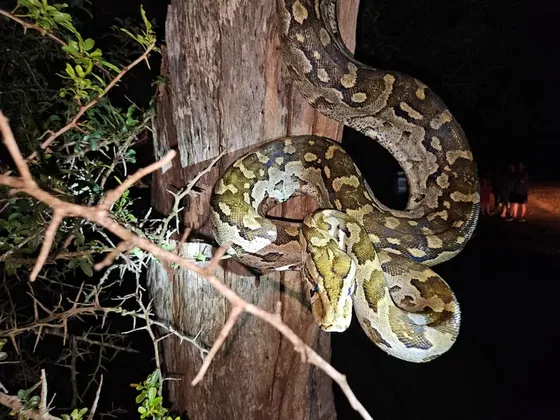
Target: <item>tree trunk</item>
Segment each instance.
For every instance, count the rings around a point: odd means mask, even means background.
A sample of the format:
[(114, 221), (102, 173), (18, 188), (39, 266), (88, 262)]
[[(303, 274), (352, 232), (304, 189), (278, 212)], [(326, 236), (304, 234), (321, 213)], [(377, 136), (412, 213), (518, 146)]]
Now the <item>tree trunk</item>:
[[(172, 197), (166, 190), (176, 190), (184, 186), (224, 149), (228, 154), (196, 185), (202, 189), (199, 194), (188, 198), (184, 216), (185, 225), (193, 228), (194, 235), (210, 238), (209, 201), (212, 188), (219, 175), (235, 159), (260, 143), (286, 135), (315, 134), (340, 139), (343, 127), (315, 112), (296, 91), (281, 60), (277, 45), (275, 0), (239, 1), (174, 0), (169, 8), (166, 26), (166, 48), (163, 55), (162, 74), (168, 76), (170, 84), (160, 87), (155, 139), (156, 157), (176, 147), (180, 155), (166, 171), (154, 176), (152, 201), (156, 210), (167, 215), (171, 211)], [(194, 387), (190, 385), (202, 362), (200, 353), (193, 345), (168, 337), (160, 343), (166, 376), (181, 380), (166, 382), (167, 395), (174, 410), (194, 420), (217, 419), (336, 419), (331, 381), (324, 373), (301, 362), (300, 357), (275, 329), (255, 318), (244, 314), (233, 329), (201, 383)], [(202, 279), (190, 272), (175, 273), (154, 263), (150, 268), (149, 285), (156, 315), (187, 334), (196, 335), (203, 346), (210, 347), (227, 318), (230, 310), (229, 304)], [(326, 359), (330, 360), (330, 337), (316, 327), (304, 294), (299, 272), (275, 273), (256, 277), (241, 265), (226, 259), (215, 274), (245, 299), (269, 311), (280, 301), (284, 321), (307, 343)], [(354, 49), (355, 21), (359, 0), (345, 0), (339, 12), (341, 30), (349, 48)], [(313, 209), (315, 204), (310, 199), (298, 197), (279, 208), (276, 214), (299, 219)], [(197, 247), (196, 242), (183, 245), (183, 254)]]

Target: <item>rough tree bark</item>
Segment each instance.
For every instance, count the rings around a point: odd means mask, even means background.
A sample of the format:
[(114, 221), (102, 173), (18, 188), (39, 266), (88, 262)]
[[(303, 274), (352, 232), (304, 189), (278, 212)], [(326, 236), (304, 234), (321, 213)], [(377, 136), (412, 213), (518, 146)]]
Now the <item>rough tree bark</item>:
[[(222, 0), (211, 2), (204, 0), (174, 0), (169, 8), (166, 26), (166, 47), (163, 57), (162, 74), (167, 75), (170, 83), (160, 89), (156, 127), (156, 155), (161, 155), (171, 148), (177, 148), (181, 154), (171, 167), (154, 177), (152, 201), (156, 210), (167, 215), (171, 209), (172, 197), (166, 191), (183, 187), (224, 149), (228, 153), (215, 168), (199, 182), (200, 194), (187, 200), (184, 221), (199, 235), (211, 236), (208, 202), (212, 188), (219, 174), (236, 158), (261, 142), (287, 135), (316, 134), (341, 139), (342, 127), (314, 111), (293, 88), (277, 47), (275, 0)], [(170, 402), (175, 410), (186, 413), (193, 420), (220, 419), (336, 419), (332, 393), (332, 383), (326, 375), (304, 363), (282, 336), (269, 326), (247, 315), (238, 322), (201, 383), (194, 387), (189, 384), (202, 364), (201, 356), (193, 346), (168, 337), (161, 345), (166, 375), (181, 380), (166, 382)], [(156, 314), (187, 333), (194, 335), (200, 332), (199, 340), (209, 348), (229, 315), (229, 304), (200, 278), (192, 273), (174, 273), (155, 264), (150, 269), (149, 284)], [(272, 274), (256, 277), (234, 261), (226, 260), (217, 274), (245, 299), (268, 310), (273, 310), (277, 301), (282, 302), (282, 318), (293, 330), (326, 359), (330, 360), (330, 337), (316, 327), (305, 299), (299, 272)], [(341, 30), (348, 46), (353, 50), (356, 18), (359, 0), (344, 0), (339, 8)], [(314, 208), (314, 203), (305, 197), (276, 208), (277, 214), (299, 219)]]

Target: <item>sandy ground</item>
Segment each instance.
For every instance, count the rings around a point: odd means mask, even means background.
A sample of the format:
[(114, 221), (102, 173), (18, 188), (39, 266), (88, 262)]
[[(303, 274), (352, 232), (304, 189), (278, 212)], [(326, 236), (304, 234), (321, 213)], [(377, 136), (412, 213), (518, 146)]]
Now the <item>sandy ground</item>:
[(529, 218), (536, 221), (547, 223), (549, 222), (556, 223), (560, 222), (560, 185), (545, 185), (536, 185), (531, 187), (528, 203), (528, 208)]
[(527, 223), (507, 222), (500, 220), (497, 216), (481, 218), (476, 234), (482, 234), (483, 229), (494, 233), (500, 238), (507, 238), (507, 247), (512, 249), (523, 250), (533, 253), (552, 254), (560, 255), (560, 184), (540, 184), (531, 186), (528, 198), (527, 213)]

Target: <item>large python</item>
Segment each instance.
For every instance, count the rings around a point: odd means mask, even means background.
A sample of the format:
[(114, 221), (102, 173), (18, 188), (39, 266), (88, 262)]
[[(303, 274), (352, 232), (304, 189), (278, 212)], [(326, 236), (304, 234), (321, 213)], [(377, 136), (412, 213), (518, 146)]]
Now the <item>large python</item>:
[[(479, 214), (479, 187), (475, 163), (463, 130), (440, 98), (421, 82), (402, 73), (375, 69), (354, 60), (341, 41), (336, 21), (335, 0), (278, 0), (280, 43), (284, 60), (299, 91), (320, 112), (371, 137), (391, 152), (406, 173), (409, 187), (409, 200), (405, 210), (392, 210), (378, 201), (353, 161), (335, 141), (315, 136), (302, 136), (279, 139), (262, 145), (234, 162), (216, 183), (211, 200), (214, 233), (218, 244), (231, 243), (230, 253), (242, 263), (261, 270), (288, 269), (303, 265), (304, 276), (308, 284), (313, 313), (320, 327), (327, 331), (342, 331), (348, 327), (352, 314), (352, 303), (361, 326), (372, 341), (384, 351), (403, 360), (420, 363), (432, 360), (447, 351), (457, 339), (460, 323), (459, 305), (449, 286), (428, 267), (447, 260), (459, 253), (473, 234)], [(316, 200), (320, 208), (301, 223), (269, 219), (265, 215), (271, 207), (298, 194), (307, 194)]]

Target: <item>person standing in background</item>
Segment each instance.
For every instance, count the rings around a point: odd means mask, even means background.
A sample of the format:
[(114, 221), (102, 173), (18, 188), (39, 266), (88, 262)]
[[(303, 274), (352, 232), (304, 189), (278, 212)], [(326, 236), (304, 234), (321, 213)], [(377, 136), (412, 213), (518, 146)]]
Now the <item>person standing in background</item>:
[(516, 220), (520, 222), (525, 222), (526, 220), (527, 203), (528, 195), (528, 172), (523, 163), (519, 162), (516, 166), (512, 184), (512, 188), (510, 196), (511, 206), (511, 211), (510, 215), (512, 220)]
[(507, 170), (504, 170), (499, 195), (500, 193), (500, 200), (502, 207), (500, 217), (504, 220), (509, 221), (514, 220), (508, 217), (508, 211), (510, 207), (510, 197), (512, 189), (512, 182), (514, 174), (514, 165), (509, 164)]

